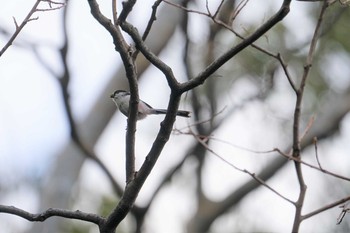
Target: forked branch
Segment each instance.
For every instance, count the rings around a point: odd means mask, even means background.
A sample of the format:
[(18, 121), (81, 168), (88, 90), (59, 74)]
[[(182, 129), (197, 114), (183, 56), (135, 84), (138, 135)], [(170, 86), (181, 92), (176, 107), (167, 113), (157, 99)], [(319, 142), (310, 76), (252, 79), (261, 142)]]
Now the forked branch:
[[(13, 17), (16, 29), (12, 36), (11, 36), (9, 40), (1, 50), (0, 53), (0, 58), (8, 48), (12, 45), (14, 41), (27, 23), (31, 21), (36, 20), (39, 18), (37, 17), (33, 18), (32, 16), (35, 12), (42, 11), (50, 11), (60, 9), (65, 6), (65, 3), (58, 2), (47, 0), (37, 0), (33, 6), (30, 11), (24, 19), (21, 24), (18, 24), (15, 18)], [(48, 2), (50, 7), (51, 8), (38, 9), (38, 7), (41, 2)], [(54, 7), (52, 7), (52, 5), (57, 5)]]

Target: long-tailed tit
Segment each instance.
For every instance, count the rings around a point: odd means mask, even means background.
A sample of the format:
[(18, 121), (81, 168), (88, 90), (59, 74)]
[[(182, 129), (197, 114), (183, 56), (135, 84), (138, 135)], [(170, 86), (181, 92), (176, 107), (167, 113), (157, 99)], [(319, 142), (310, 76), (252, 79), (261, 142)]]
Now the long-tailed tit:
[[(110, 96), (121, 112), (126, 116), (128, 116), (129, 107), (130, 93), (126, 91), (122, 90), (117, 90)], [(148, 104), (141, 100), (139, 100), (138, 107), (138, 114), (137, 119), (139, 120), (143, 119), (148, 116), (146, 115), (159, 114), (166, 114), (168, 110), (164, 109), (157, 109), (153, 108)], [(190, 112), (188, 111), (180, 110), (177, 112), (177, 116), (186, 117), (190, 117)]]

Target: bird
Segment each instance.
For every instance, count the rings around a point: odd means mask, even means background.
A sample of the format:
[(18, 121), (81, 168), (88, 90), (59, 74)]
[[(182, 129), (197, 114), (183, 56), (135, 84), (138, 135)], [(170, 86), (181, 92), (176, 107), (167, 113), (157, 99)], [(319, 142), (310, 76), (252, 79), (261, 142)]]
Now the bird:
[[(124, 115), (128, 117), (129, 110), (130, 92), (123, 90), (117, 90), (112, 94), (110, 96), (118, 108)], [(145, 118), (149, 115), (167, 114), (167, 110), (165, 109), (155, 109), (145, 102), (141, 100), (139, 100), (138, 107), (138, 111), (137, 120), (140, 120)], [(177, 116), (190, 118), (190, 112), (188, 111), (182, 110), (178, 110), (176, 114)]]

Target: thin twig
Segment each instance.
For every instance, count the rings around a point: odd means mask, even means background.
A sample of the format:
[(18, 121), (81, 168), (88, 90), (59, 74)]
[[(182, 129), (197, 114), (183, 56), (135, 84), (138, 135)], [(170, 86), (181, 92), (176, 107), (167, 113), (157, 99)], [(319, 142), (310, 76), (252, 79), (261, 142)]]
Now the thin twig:
[(287, 65), (284, 61), (284, 60), (279, 52), (277, 55), (277, 59), (278, 59), (281, 65), (286, 76), (288, 81), (295, 93), (299, 92), (298, 91), (296, 86), (288, 70)]
[[(0, 58), (8, 48), (12, 45), (14, 41), (17, 37), (26, 24), (31, 21), (36, 20), (39, 18), (37, 17), (32, 18), (32, 16), (35, 12), (40, 11), (48, 11), (60, 9), (65, 6), (65, 3), (53, 2), (54, 1), (44, 0), (37, 0), (29, 12), (20, 25), (19, 26), (14, 17), (13, 18), (16, 29), (12, 36), (11, 36), (9, 40), (1, 50), (0, 53)], [(38, 9), (38, 7), (41, 1), (49, 2), (51, 3), (61, 5), (59, 6), (54, 8), (48, 9)]]
[(245, 173), (249, 175), (255, 180), (262, 185), (267, 188), (280, 197), (285, 200), (294, 205), (294, 202), (281, 194), (276, 190), (267, 184), (267, 183), (254, 173), (251, 172), (245, 169), (242, 169), (236, 166), (225, 159), (217, 153), (207, 145), (208, 139), (207, 137), (199, 136), (193, 133), (192, 134), (192, 135), (202, 146), (206, 148), (207, 151), (214, 155), (225, 163), (227, 164), (236, 170)]
[[(216, 11), (212, 17), (215, 18), (216, 18), (220, 11), (223, 5), (224, 1), (225, 0), (221, 0), (220, 4), (219, 5), (216, 10)], [(209, 8), (208, 6), (207, 7), (208, 13), (210, 13)], [(208, 0), (205, 2), (208, 3)], [(206, 4), (207, 6), (209, 4)]]
[(112, 11), (113, 21), (114, 25), (117, 25), (118, 24), (117, 11), (117, 5), (116, 1), (118, 0), (112, 0)]
[(223, 113), (226, 109), (226, 107), (223, 108), (223, 109), (218, 112), (213, 114), (212, 116), (207, 119), (202, 120), (197, 122), (195, 122), (191, 124), (189, 124), (184, 127), (180, 129), (175, 129), (173, 130), (181, 133), (181, 134), (184, 132), (181, 132), (183, 129), (190, 128), (194, 126), (201, 125), (199, 124), (204, 124), (210, 122), (212, 122), (215, 118)]
[(13, 18), (14, 23), (17, 31), (18, 27), (19, 28), (17, 21), (16, 20), (14, 16)]
[(253, 33), (240, 43), (230, 49), (220, 56), (195, 77), (182, 85), (181, 92), (185, 92), (194, 88), (200, 85), (207, 79), (215, 72), (225, 63), (230, 59), (247, 47), (251, 45), (280, 21), (288, 14), (290, 9), (289, 6), (292, 0), (284, 0), (279, 10), (266, 22), (262, 25)]
[(350, 210), (350, 201), (347, 201), (342, 205), (338, 207), (343, 209), (342, 210), (340, 214), (337, 219), (337, 225), (339, 225), (342, 221), (345, 216)]
[(25, 18), (20, 25), (18, 25), (15, 19), (16, 18), (13, 18), (15, 23), (16, 29), (14, 33), (6, 44), (1, 50), (0, 53), (0, 57), (2, 56), (7, 49), (11, 46), (13, 42), (16, 38), (20, 32), (29, 21), (29, 20), (31, 17), (35, 12), (41, 0), (37, 0), (28, 14)]
[(317, 137), (314, 137), (313, 140), (314, 145), (315, 149), (315, 154), (318, 165), (321, 171), (323, 170), (323, 169), (319, 160), (318, 152)]
[[(267, 154), (271, 153), (276, 152), (281, 155), (290, 160), (296, 161), (297, 162), (328, 175), (347, 181), (350, 181), (349, 177), (342, 176), (336, 173), (327, 170), (320, 167), (320, 163), (318, 166), (313, 165), (302, 160), (297, 158), (292, 157), (292, 156), (287, 153), (282, 152), (279, 148), (275, 148), (271, 150), (266, 150), (264, 151), (251, 149), (246, 147), (239, 146), (227, 141), (208, 135), (196, 135), (197, 137), (202, 139), (206, 138), (206, 140), (215, 141), (217, 141), (231, 146), (237, 149), (257, 154)], [(184, 132), (182, 129), (174, 129), (175, 132), (179, 134), (185, 135), (189, 135), (193, 136), (193, 132), (189, 131)]]
[[(221, 26), (235, 34), (238, 37), (243, 40), (247, 39), (239, 33), (232, 29), (232, 27), (225, 23), (215, 17), (213, 17), (208, 9), (207, 8), (208, 13), (203, 12), (186, 8), (186, 7), (170, 2), (166, 0), (162, 1), (170, 5), (178, 8), (190, 13), (194, 13), (208, 17), (215, 23)], [(297, 89), (289, 73), (287, 66), (282, 57), (281, 54), (275, 54), (251, 42), (250, 46), (267, 55), (278, 60), (280, 63), (285, 73), (288, 80), (292, 87), (296, 93)], [(246, 2), (241, 1), (239, 4), (238, 8), (231, 21), (238, 15), (241, 10), (245, 7), (249, 0), (244, 1)], [(240, 8), (239, 7), (241, 5), (242, 5)]]
[(247, 4), (250, 1), (248, 0), (242, 0), (242, 2), (241, 0), (237, 6), (237, 8), (233, 13), (232, 11), (232, 15), (230, 17), (230, 23), (232, 23), (239, 14)]
[(207, 14), (211, 17), (213, 17), (210, 11), (208, 3), (208, 0), (206, 0), (206, 4), (205, 4), (207, 12)]
[(307, 125), (302, 133), (299, 138), (299, 142), (301, 142), (301, 141), (308, 133), (311, 129), (314, 122), (315, 118), (314, 116), (311, 116), (309, 120)]
[[(150, 19), (149, 18), (148, 23), (144, 32), (142, 36), (142, 40), (145, 41), (149, 34), (153, 25), (153, 24), (157, 18), (156, 15), (158, 7), (162, 1), (163, 0), (157, 0), (153, 5), (152, 7), (152, 11)], [(140, 49), (136, 49), (132, 54), (133, 60), (135, 60), (140, 51), (138, 50)]]
[(320, 213), (337, 206), (345, 202), (350, 200), (350, 196), (348, 196), (330, 204), (326, 205), (325, 206), (318, 209), (302, 216), (301, 219), (302, 220), (304, 220), (308, 218), (312, 217)]
[(287, 158), (288, 159), (292, 160), (296, 162), (304, 165), (317, 170), (325, 174), (338, 178), (343, 180), (350, 181), (350, 178), (348, 177), (342, 176), (336, 173), (334, 173), (325, 169), (321, 169), (317, 166), (311, 164), (304, 161), (299, 158), (296, 158), (281, 151), (280, 149), (276, 148), (273, 150), (277, 152), (281, 155)]
[(181, 5), (171, 2), (167, 0), (163, 0), (161, 1), (167, 3), (167, 4), (180, 9), (190, 13), (195, 13), (197, 14), (206, 16), (210, 17), (212, 16), (207, 13), (195, 10), (189, 9)]
[(65, 5), (63, 2), (62, 4), (59, 5), (61, 6), (46, 8), (37, 8), (36, 11), (39, 12), (44, 12), (58, 10), (66, 6)]
[[(230, 26), (223, 22), (219, 19), (215, 18), (210, 13), (203, 12), (196, 10), (190, 9), (178, 4), (170, 2), (167, 0), (162, 0), (162, 2), (164, 2), (172, 6), (176, 7), (189, 13), (193, 13), (201, 15), (208, 17), (215, 23), (223, 27), (231, 32), (236, 36), (240, 38), (241, 40), (245, 40), (246, 38), (239, 33), (234, 30)], [(278, 59), (277, 54), (275, 54), (253, 43), (252, 42), (251, 46), (256, 49), (266, 54), (267, 55), (272, 57)]]
[(49, 5), (51, 9), (52, 7), (52, 5), (65, 5), (66, 3), (56, 1), (48, 0), (40, 0), (43, 2), (47, 2)]
[(151, 16), (149, 20), (145, 30), (142, 36), (142, 40), (145, 41), (150, 32), (151, 29), (153, 24), (157, 18), (156, 16), (157, 10), (159, 6), (162, 1), (163, 0), (158, 0), (153, 4), (152, 9), (152, 11)]

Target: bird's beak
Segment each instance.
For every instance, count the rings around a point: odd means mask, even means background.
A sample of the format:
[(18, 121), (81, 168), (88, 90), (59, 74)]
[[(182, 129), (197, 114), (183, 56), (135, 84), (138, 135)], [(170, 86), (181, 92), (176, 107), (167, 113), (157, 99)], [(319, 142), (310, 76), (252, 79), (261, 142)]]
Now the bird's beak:
[(111, 93), (110, 98), (114, 98), (114, 95), (112, 94)]

